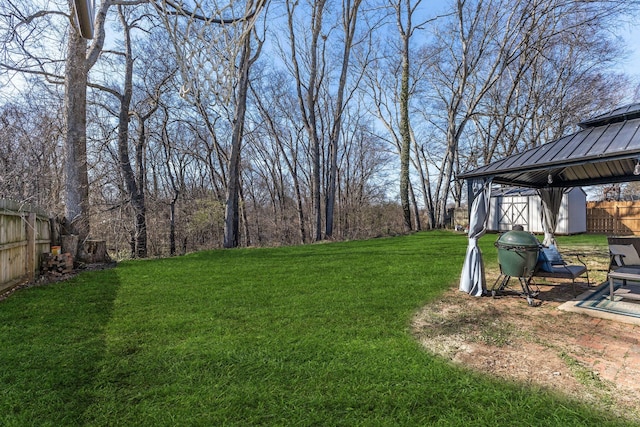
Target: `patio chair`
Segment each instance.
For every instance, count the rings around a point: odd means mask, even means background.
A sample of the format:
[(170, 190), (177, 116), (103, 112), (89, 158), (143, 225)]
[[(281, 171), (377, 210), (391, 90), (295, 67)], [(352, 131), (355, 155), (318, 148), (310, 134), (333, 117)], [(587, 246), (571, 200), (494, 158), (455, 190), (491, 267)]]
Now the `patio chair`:
[(587, 266), (581, 258), (582, 254), (575, 253), (566, 255), (575, 256), (579, 264), (575, 264), (571, 265), (566, 262), (560, 254), (555, 246), (552, 245), (548, 247), (541, 247), (537, 264), (534, 272), (533, 277), (539, 277), (547, 279), (571, 279), (573, 294), (576, 295), (575, 279), (586, 274), (587, 285), (590, 286), (590, 283)]
[(640, 271), (640, 256), (638, 255), (640, 252), (640, 236), (607, 236), (610, 260), (609, 267), (609, 271), (613, 271), (621, 267), (636, 268)]
[[(614, 272), (618, 275), (617, 279), (621, 279), (623, 288), (627, 286), (627, 281), (631, 281), (638, 282), (637, 278), (640, 274), (640, 257), (638, 254), (640, 251), (640, 236), (608, 236), (609, 254), (610, 259), (609, 268), (609, 274)], [(611, 298), (613, 298), (614, 288), (613, 277), (609, 275)]]

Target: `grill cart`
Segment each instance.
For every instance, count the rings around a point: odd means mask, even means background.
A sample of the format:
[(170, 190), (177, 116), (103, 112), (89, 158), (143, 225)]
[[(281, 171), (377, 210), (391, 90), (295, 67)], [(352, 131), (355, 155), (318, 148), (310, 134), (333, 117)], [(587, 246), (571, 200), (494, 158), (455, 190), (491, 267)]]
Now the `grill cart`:
[(498, 257), (501, 273), (499, 277), (494, 284), (491, 290), (492, 295), (495, 296), (499, 292), (503, 291), (512, 277), (517, 277), (522, 288), (522, 292), (526, 298), (529, 305), (533, 306), (537, 305), (533, 299), (539, 292), (532, 292), (530, 285), (537, 263), (540, 244), (536, 237), (526, 231), (514, 231), (503, 233), (494, 244), (498, 250)]

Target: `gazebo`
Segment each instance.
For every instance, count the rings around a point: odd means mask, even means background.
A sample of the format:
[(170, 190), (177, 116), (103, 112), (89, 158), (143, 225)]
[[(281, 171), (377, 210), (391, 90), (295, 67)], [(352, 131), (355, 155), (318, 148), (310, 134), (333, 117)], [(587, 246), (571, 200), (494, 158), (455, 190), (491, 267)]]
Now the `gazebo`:
[(489, 210), (492, 183), (533, 188), (537, 190), (542, 200), (542, 224), (545, 235), (544, 245), (555, 243), (554, 236), (562, 194), (566, 188), (601, 184), (640, 181), (640, 102), (619, 108), (579, 123), (581, 130), (557, 140), (458, 175), (458, 179), (467, 180), (470, 207), (468, 245), (460, 282), (460, 290), (475, 296), (481, 296), (486, 288), (482, 257), (476, 241), (485, 233)]

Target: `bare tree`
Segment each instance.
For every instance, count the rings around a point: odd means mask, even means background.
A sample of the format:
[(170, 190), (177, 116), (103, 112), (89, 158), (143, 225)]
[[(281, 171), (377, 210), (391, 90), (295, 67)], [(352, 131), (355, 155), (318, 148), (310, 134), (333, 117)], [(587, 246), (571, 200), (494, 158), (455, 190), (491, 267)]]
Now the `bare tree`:
[[(463, 0), (455, 2), (455, 19), (435, 30), (437, 50), (439, 54), (432, 85), (441, 105), (445, 105), (447, 114), (441, 125), (444, 130), (445, 140), (435, 193), (436, 203), (436, 222), (439, 227), (444, 225), (447, 203), (451, 195), (454, 173), (467, 165), (460, 160), (478, 162), (483, 152), (488, 155), (494, 150), (470, 149), (464, 159), (460, 158), (460, 144), (470, 123), (482, 126), (480, 118), (490, 98), (498, 96), (511, 111), (484, 111), (493, 117), (491, 122), (484, 122), (485, 139), (481, 144), (494, 144), (496, 139), (503, 142), (506, 129), (513, 125), (516, 115), (525, 113), (525, 97), (542, 99), (545, 85), (556, 84), (548, 80), (543, 86), (530, 79), (536, 68), (543, 74), (541, 66), (551, 63), (551, 49), (560, 45), (578, 47), (580, 42), (573, 36), (585, 30), (593, 32), (604, 29), (602, 23), (619, 13), (623, 5), (619, 2), (566, 2), (551, 0), (533, 2), (520, 0)], [(572, 61), (563, 61), (555, 64), (563, 67), (570, 66)], [(530, 114), (536, 114), (541, 110), (535, 107), (528, 110)], [(454, 195), (458, 198), (461, 192), (459, 187), (454, 187)], [(591, 53), (581, 50), (583, 58)], [(559, 109), (557, 104), (552, 108)]]
[(170, 114), (170, 107), (166, 104), (162, 104), (162, 115), (160, 141), (163, 172), (163, 176), (168, 182), (164, 184), (168, 186), (170, 215), (169, 220), (169, 254), (172, 256), (176, 254), (176, 205), (181, 194), (184, 190), (183, 180), (178, 179), (180, 175), (184, 175), (185, 156), (184, 152), (180, 158), (174, 161), (174, 155), (176, 143), (179, 138), (176, 134), (171, 135)]
[[(396, 29), (390, 30), (392, 43), (385, 42), (388, 38), (377, 43), (388, 45), (368, 67), (366, 78), (367, 96), (370, 100), (370, 110), (380, 121), (388, 133), (389, 142), (398, 155), (400, 162), (399, 180), (400, 184), (400, 201), (402, 209), (402, 218), (406, 231), (422, 228), (415, 189), (411, 179), (412, 162), (421, 179), (421, 190), (427, 211), (432, 211), (428, 203), (430, 190), (428, 170), (424, 170), (417, 157), (412, 157), (411, 152), (419, 152), (415, 129), (411, 122), (416, 113), (425, 114), (424, 101), (417, 98), (423, 84), (425, 68), (429, 61), (425, 59), (415, 41), (417, 32), (442, 17), (436, 16), (416, 22), (417, 17), (423, 17), (426, 8), (421, 8), (422, 1), (399, 0), (387, 2)], [(426, 121), (422, 117), (417, 123)], [(419, 144), (423, 150), (425, 144)]]
[[(256, 82), (252, 83), (253, 98), (265, 128), (264, 134), (256, 134), (256, 138), (251, 138), (251, 145), (256, 152), (253, 163), (263, 163), (267, 167), (275, 168), (265, 175), (265, 179), (270, 179), (276, 188), (272, 193), (272, 199), (279, 199), (281, 210), (280, 217), (286, 222), (286, 206), (287, 192), (285, 188), (287, 181), (293, 188), (295, 208), (298, 227), (297, 228), (300, 243), (307, 243), (307, 232), (302, 179), (302, 166), (300, 162), (303, 140), (304, 129), (302, 125), (296, 125), (299, 116), (295, 112), (296, 98), (289, 90), (287, 75), (273, 72), (265, 76), (263, 80), (268, 80), (272, 84), (261, 84), (258, 94), (256, 85), (263, 82)], [(256, 158), (262, 158), (264, 162), (258, 162)]]
[[(343, 122), (346, 129), (343, 133), (349, 137), (342, 139), (341, 155), (339, 159), (338, 193), (340, 202), (337, 213), (339, 229), (342, 238), (359, 238), (376, 236), (384, 232), (399, 232), (401, 227), (386, 228), (381, 222), (389, 221), (382, 212), (386, 197), (387, 182), (379, 178), (384, 176), (383, 170), (389, 164), (391, 155), (384, 148), (387, 143), (374, 131), (373, 124), (363, 105), (360, 109), (352, 108), (346, 112)], [(400, 224), (399, 216), (393, 213)]]
[(552, 14), (538, 13), (536, 18), (522, 31), (528, 40), (516, 61), (512, 62), (478, 106), (478, 113), (473, 116), (474, 132), (483, 139), (473, 148), (479, 165), (491, 162), (496, 156), (501, 157), (557, 139), (573, 128), (577, 122), (597, 111), (608, 109), (619, 103), (623, 96), (623, 87), (629, 87), (625, 77), (611, 71), (614, 63), (622, 51), (598, 30), (600, 17), (592, 16), (588, 25), (578, 25), (566, 31)]
[[(105, 85), (94, 83), (90, 85), (117, 98), (118, 107), (113, 112), (118, 118), (117, 144), (118, 148), (118, 166), (124, 182), (126, 198), (132, 209), (134, 218), (131, 236), (131, 256), (143, 258), (147, 256), (147, 227), (145, 195), (146, 183), (145, 158), (147, 132), (146, 123), (157, 110), (161, 88), (174, 73), (170, 70), (165, 70), (163, 74), (167, 76), (155, 83), (156, 87), (143, 99), (134, 105), (134, 45), (133, 32), (140, 27), (141, 23), (146, 19), (144, 15), (136, 16), (134, 11), (127, 13), (122, 5), (117, 5), (118, 16), (123, 32), (123, 52), (108, 51), (104, 54), (112, 54), (122, 58), (124, 68), (123, 79), (120, 89), (116, 89), (118, 84)], [(134, 143), (134, 153), (132, 161), (129, 148), (131, 140), (130, 122), (132, 118), (136, 119), (138, 125)], [(147, 84), (153, 84), (151, 78), (147, 77)]]
[(351, 51), (355, 42), (355, 37), (358, 26), (358, 13), (363, 0), (344, 0), (342, 3), (342, 30), (344, 34), (340, 74), (336, 91), (335, 105), (333, 108), (333, 120), (329, 137), (329, 171), (328, 186), (325, 201), (325, 234), (327, 238), (333, 236), (334, 220), (334, 213), (336, 201), (337, 180), (338, 170), (338, 147), (342, 124), (342, 119), (346, 108), (346, 104), (351, 97), (350, 94), (345, 101), (345, 95), (351, 57)]
[[(118, 119), (118, 154), (120, 169), (124, 179), (129, 200), (134, 212), (135, 225), (131, 240), (132, 252), (132, 257), (147, 257), (146, 209), (144, 194), (144, 179), (142, 159), (143, 144), (136, 144), (136, 157), (139, 173), (135, 173), (131, 163), (129, 151), (129, 126), (133, 93), (133, 73), (134, 61), (132, 45), (132, 31), (135, 25), (135, 19), (131, 24), (125, 15), (122, 6), (118, 6), (118, 15), (123, 29), (124, 47), (124, 61), (125, 69), (122, 93), (113, 92), (119, 100)], [(144, 132), (140, 136), (144, 139)]]
[[(97, 11), (94, 24), (95, 36), (90, 46), (82, 36), (73, 18), (74, 1), (68, 0), (68, 10), (31, 10), (10, 0), (4, 3), (2, 16), (8, 23), (8, 30), (3, 36), (5, 40), (5, 52), (12, 52), (4, 57), (0, 67), (15, 72), (39, 76), (52, 83), (59, 84), (64, 83), (65, 151), (65, 214), (70, 232), (78, 235), (81, 242), (87, 238), (90, 232), (89, 211), (89, 186), (86, 151), (86, 93), (88, 73), (97, 60), (105, 40), (104, 24), (107, 11), (113, 3), (109, 0), (102, 1)], [(51, 51), (43, 47), (37, 38), (46, 32), (60, 30), (54, 23), (68, 28), (64, 73), (59, 69), (60, 59), (51, 57)], [(62, 39), (61, 33), (56, 34)]]
[[(242, 42), (242, 46), (239, 58), (238, 68), (239, 76), (237, 85), (233, 126), (229, 167), (229, 179), (227, 190), (225, 217), (225, 230), (224, 247), (229, 248), (236, 247), (239, 243), (239, 201), (241, 192), (240, 171), (240, 153), (243, 136), (248, 92), (249, 88), (249, 72), (252, 65), (259, 56), (263, 41), (258, 40), (258, 47), (254, 51), (252, 47), (252, 40), (248, 33), (252, 33), (253, 23), (245, 20), (242, 32), (246, 34)], [(253, 13), (255, 8), (260, 7), (249, 1), (246, 6), (245, 17)]]
[[(228, 177), (225, 183), (226, 190), (224, 247), (230, 248), (239, 245), (240, 156), (246, 111), (246, 103), (249, 81), (249, 70), (259, 55), (262, 44), (255, 30), (256, 20), (266, 4), (265, 0), (248, 0), (240, 11), (233, 3), (220, 5), (216, 2), (195, 2), (190, 10), (186, 10), (183, 5), (164, 0), (158, 8), (160, 15), (172, 41), (183, 81), (182, 94), (196, 106), (204, 117), (209, 117), (208, 109), (216, 107), (206, 102), (214, 94), (213, 101), (219, 103), (218, 108), (223, 108), (232, 99), (234, 108), (230, 118), (231, 125), (229, 153), (223, 154), (226, 158)], [(211, 133), (215, 135), (214, 127), (208, 122)]]
[(411, 144), (412, 143), (409, 110), (410, 82), (410, 42), (416, 28), (413, 23), (413, 18), (416, 11), (422, 0), (416, 0), (414, 4), (409, 0), (400, 0), (396, 3), (391, 3), (395, 13), (397, 25), (401, 41), (400, 55), (401, 59), (400, 94), (399, 102), (400, 116), (399, 130), (400, 142), (400, 195), (405, 231), (410, 231), (413, 229), (411, 217), (411, 211), (409, 193), (410, 182), (409, 171)]
[[(261, 16), (267, 16), (266, 2), (198, 0), (189, 2), (130, 0), (108, 0), (100, 8), (122, 22), (122, 36), (96, 58), (86, 40), (66, 38), (65, 31), (73, 32), (67, 1), (59, 10), (39, 11), (37, 2), (0, 2), (0, 80), (12, 79), (18, 89), (22, 78), (32, 88), (28, 104), (18, 96), (4, 96), (0, 116), (0, 194), (62, 207), (55, 195), (59, 191), (76, 209), (68, 214), (77, 230), (90, 218), (86, 231), (111, 240), (110, 246), (123, 254), (133, 247), (133, 256), (170, 254), (220, 246), (288, 244), (331, 238), (360, 238), (444, 225), (447, 203), (463, 201), (462, 185), (454, 176), (460, 171), (559, 137), (592, 111), (610, 107), (628, 83), (609, 68), (618, 52), (606, 34), (607, 23), (631, 1), (457, 0), (451, 3), (453, 13), (433, 21), (425, 20), (431, 11), (422, 0), (344, 1), (340, 4), (321, 0), (283, 2), (267, 22), (282, 25), (272, 36), (280, 57), (259, 56), (263, 41)], [(403, 178), (401, 204), (389, 200), (398, 186), (398, 168)], [(61, 192), (63, 175), (78, 185)], [(66, 144), (69, 171), (63, 173), (62, 152)], [(66, 99), (62, 91), (67, 68), (69, 80)], [(137, 20), (152, 7), (158, 14)], [(27, 174), (35, 166), (42, 176)], [(433, 34), (417, 32), (432, 26)]]
[(13, 102), (0, 106), (0, 198), (8, 198), (23, 203), (31, 203), (52, 212), (61, 212), (62, 200), (57, 195), (62, 194), (63, 180), (63, 127), (62, 116), (57, 108), (49, 108), (55, 103), (41, 86), (33, 84), (31, 93), (13, 97)]
[[(68, 37), (65, 70), (65, 128), (66, 132), (65, 143), (65, 214), (70, 232), (78, 235), (79, 241), (83, 242), (90, 235), (89, 206), (89, 185), (87, 165), (86, 124), (87, 86), (89, 70), (95, 65), (104, 44), (105, 36), (104, 24), (107, 12), (112, 4), (111, 0), (104, 0), (97, 12), (94, 25), (94, 37), (91, 46), (87, 49), (87, 42), (82, 36), (79, 30), (72, 18)], [(69, 0), (69, 10), (73, 10), (74, 6), (73, 1)]]
[[(303, 51), (303, 47), (298, 44), (298, 33), (295, 23), (295, 18), (299, 5), (299, 1), (287, 0), (286, 5), (287, 9), (290, 67), (295, 79), (297, 97), (302, 120), (308, 135), (311, 156), (312, 170), (312, 183), (311, 187), (313, 206), (313, 237), (315, 241), (322, 240), (321, 173), (321, 138), (319, 132), (318, 103), (320, 88), (324, 76), (323, 71), (325, 67), (324, 55), (326, 36), (323, 32), (323, 22), (326, 4), (326, 0), (315, 0), (310, 3), (309, 29), (308, 40), (306, 40), (307, 34), (301, 34), (308, 47)], [(306, 79), (298, 56), (305, 56), (308, 60), (304, 65), (306, 69)]]

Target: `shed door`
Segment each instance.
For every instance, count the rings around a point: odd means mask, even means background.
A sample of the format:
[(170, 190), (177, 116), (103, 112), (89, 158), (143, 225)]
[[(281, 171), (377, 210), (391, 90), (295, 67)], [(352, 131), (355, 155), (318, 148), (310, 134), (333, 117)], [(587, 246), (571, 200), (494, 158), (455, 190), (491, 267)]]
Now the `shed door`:
[(502, 202), (500, 205), (499, 228), (500, 231), (512, 230), (514, 225), (522, 225), (525, 230), (529, 230), (529, 205), (527, 197), (515, 197), (513, 198), (503, 198)]

